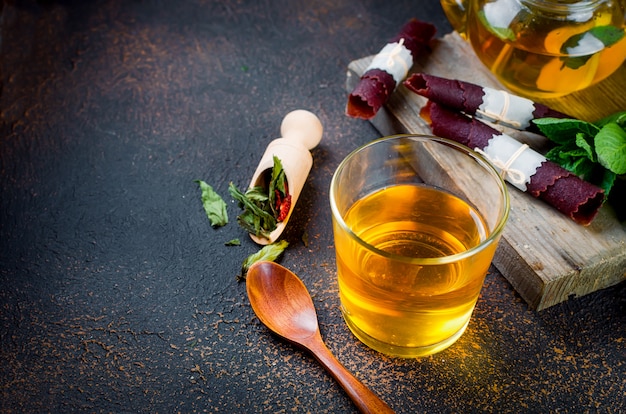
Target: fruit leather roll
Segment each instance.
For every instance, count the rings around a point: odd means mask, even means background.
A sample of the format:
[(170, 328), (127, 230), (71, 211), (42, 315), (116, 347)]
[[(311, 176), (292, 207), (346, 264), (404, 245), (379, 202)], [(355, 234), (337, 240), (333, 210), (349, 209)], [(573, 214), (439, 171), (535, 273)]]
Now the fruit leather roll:
[(355, 118), (370, 119), (374, 117), (379, 109), (387, 100), (398, 84), (405, 79), (416, 58), (430, 50), (429, 44), (437, 29), (432, 24), (420, 21), (416, 19), (412, 19), (404, 25), (398, 34), (390, 40), (374, 58), (361, 77), (353, 90), (349, 95), (346, 110), (347, 115)]
[(505, 180), (521, 190), (527, 192), (533, 196), (546, 202), (578, 223), (584, 225), (590, 224), (597, 214), (605, 199), (604, 190), (581, 179), (577, 176), (511, 137), (476, 119), (433, 102), (429, 101), (420, 114), (430, 123), (433, 134), (456, 141), (480, 152), (493, 163)]
[(542, 104), (536, 103), (528, 99), (511, 94), (505, 91), (482, 86), (459, 80), (448, 79), (423, 73), (415, 73), (403, 83), (410, 90), (434, 102), (479, 118), (520, 130), (525, 130), (540, 133), (536, 125), (530, 121), (534, 119), (547, 117), (560, 118), (573, 118), (568, 115), (552, 109)]

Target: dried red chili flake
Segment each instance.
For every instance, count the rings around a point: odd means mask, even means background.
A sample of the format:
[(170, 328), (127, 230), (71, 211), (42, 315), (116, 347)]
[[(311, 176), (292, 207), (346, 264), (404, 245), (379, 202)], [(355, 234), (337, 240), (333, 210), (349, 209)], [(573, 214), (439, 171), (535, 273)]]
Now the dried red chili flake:
[(274, 190), (275, 200), (274, 207), (275, 211), (279, 211), (282, 203), (282, 197), (281, 192), (277, 189)]
[[(281, 222), (285, 220), (290, 210), (291, 206), (291, 201), (292, 197), (288, 194), (284, 199), (282, 199), (277, 207), (278, 216), (277, 219), (278, 222)], [(279, 202), (279, 198), (277, 195), (277, 203)]]

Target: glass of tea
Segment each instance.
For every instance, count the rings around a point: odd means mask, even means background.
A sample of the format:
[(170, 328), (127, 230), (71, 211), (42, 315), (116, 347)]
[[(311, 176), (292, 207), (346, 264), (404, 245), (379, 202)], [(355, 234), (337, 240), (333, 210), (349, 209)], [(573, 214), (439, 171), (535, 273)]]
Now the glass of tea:
[(371, 348), (390, 356), (409, 357), (425, 356), (443, 350), (452, 344), (463, 334), (469, 322), (509, 213), (509, 198), (505, 183), (491, 164), (469, 148), (445, 139), (423, 135), (397, 135), (379, 139), (359, 148), (347, 156), (338, 167), (332, 178), (330, 194), (340, 299), (343, 316), (353, 334)]
[(516, 94), (542, 98), (554, 98), (584, 89), (604, 79), (616, 71), (626, 59), (626, 34), (625, 30), (626, 0), (442, 0), (441, 5), (454, 28), (464, 37), (470, 41), (477, 56), (504, 85)]

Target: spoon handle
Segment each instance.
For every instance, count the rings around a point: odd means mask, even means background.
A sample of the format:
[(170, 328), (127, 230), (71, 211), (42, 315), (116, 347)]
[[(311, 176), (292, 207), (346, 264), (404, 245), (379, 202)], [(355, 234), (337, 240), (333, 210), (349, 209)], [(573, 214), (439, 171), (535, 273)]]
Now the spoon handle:
[(370, 413), (374, 414), (387, 413), (394, 413), (394, 411), (381, 399), (361, 382), (339, 362), (327, 347), (320, 336), (317, 340), (312, 341), (307, 346), (321, 365), (335, 378), (349, 396), (361, 413)]

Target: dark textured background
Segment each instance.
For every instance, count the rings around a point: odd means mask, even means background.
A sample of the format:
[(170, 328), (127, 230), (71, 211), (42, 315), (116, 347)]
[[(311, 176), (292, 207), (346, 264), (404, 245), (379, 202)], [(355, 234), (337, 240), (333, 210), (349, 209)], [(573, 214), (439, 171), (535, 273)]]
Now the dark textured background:
[[(375, 53), (412, 16), (435, 23), (441, 36), (450, 30), (437, 1), (334, 0), (284, 1), (31, 0), (3, 2), (0, 20), (0, 406), (1, 412), (38, 412), (354, 412), (354, 405), (311, 357), (271, 335), (255, 318), (237, 274), (242, 260), (258, 249), (235, 223), (236, 205), (229, 203), (230, 225), (213, 230), (202, 209), (196, 179), (206, 180), (228, 201), (228, 182), (246, 186), (266, 145), (279, 134), (280, 119), (292, 109), (305, 108), (319, 115), (326, 129), (322, 143), (314, 152), (314, 166), (285, 236), (291, 245), (280, 262), (300, 275), (315, 299), (323, 337), (338, 359), (399, 412), (623, 412), (626, 408), (626, 292), (624, 284), (537, 313), (530, 310), (501, 275), (493, 268), (466, 334), (451, 348), (434, 356), (415, 360), (392, 359), (377, 354), (356, 341), (343, 323), (338, 306), (328, 192), (331, 174), (348, 151), (379, 136), (368, 123), (344, 117), (346, 68), (350, 61)], [(240, 237), (242, 247), (226, 247), (223, 242)]]

